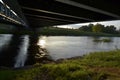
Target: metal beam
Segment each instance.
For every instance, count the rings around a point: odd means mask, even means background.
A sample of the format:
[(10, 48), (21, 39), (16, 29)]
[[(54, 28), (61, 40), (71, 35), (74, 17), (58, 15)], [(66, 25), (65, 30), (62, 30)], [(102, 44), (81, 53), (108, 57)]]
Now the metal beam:
[(29, 14), (25, 14), (25, 15), (35, 17), (39, 18), (43, 18), (55, 20), (67, 22), (71, 22), (75, 23), (77, 21), (68, 20), (56, 18), (44, 16), (38, 15)]
[(120, 16), (106, 11), (102, 10), (89, 6), (73, 1), (69, 0), (55, 0), (55, 1), (63, 3), (74, 6), (88, 10), (92, 11), (103, 14), (114, 17), (117, 19), (120, 19)]
[(74, 16), (65, 14), (55, 12), (49, 11), (38, 9), (27, 7), (22, 7), (23, 9), (34, 10), (32, 11), (44, 12), (45, 13), (58, 15), (67, 17), (79, 19), (81, 20), (92, 21), (92, 22), (96, 20), (86, 18)]

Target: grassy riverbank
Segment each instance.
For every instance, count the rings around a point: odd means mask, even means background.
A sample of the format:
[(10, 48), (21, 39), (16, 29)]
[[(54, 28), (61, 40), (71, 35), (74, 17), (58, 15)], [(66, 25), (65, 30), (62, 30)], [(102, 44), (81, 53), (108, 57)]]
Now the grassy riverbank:
[(41, 64), (33, 65), (35, 66), (31, 68), (27, 68), (15, 70), (5, 69), (6, 70), (1, 69), (0, 72), (0, 80), (120, 80), (120, 50), (115, 50), (117, 51), (101, 52), (95, 52), (88, 55), (86, 55), (81, 58), (76, 58), (65, 60), (61, 60), (54, 62), (42, 65)]
[(39, 32), (37, 33), (44, 35), (57, 36), (120, 36), (120, 34), (112, 34), (104, 33), (96, 32), (98, 33), (92, 32), (85, 32), (78, 29), (69, 29), (57, 28), (51, 27), (53, 28), (44, 28)]
[(29, 29), (28, 31), (28, 29), (24, 29), (12, 30), (7, 30), (3, 29), (5, 30), (1, 29), (0, 30), (0, 34), (22, 34), (22, 35), (26, 34), (31, 35), (35, 34), (40, 35), (55, 36), (101, 36), (112, 37), (116, 37), (114, 36), (119, 37), (120, 37), (120, 34), (119, 33), (113, 34), (104, 33), (100, 32), (102, 33), (98, 32), (97, 33), (95, 32), (88, 32), (82, 31), (78, 29), (67, 29), (61, 28), (49, 27), (45, 27), (47, 28), (38, 29), (37, 28), (35, 32), (35, 30), (33, 31)]

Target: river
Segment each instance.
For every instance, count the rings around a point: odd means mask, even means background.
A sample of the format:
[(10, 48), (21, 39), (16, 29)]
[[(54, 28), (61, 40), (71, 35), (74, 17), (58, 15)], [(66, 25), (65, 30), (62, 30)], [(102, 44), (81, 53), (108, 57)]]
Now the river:
[[(65, 58), (69, 58), (78, 56), (82, 56), (91, 52), (102, 51), (108, 51), (118, 49), (120, 49), (120, 37), (99, 37), (75, 36), (47, 36), (29, 35), (20, 35), (4, 34), (0, 34), (0, 66), (7, 67), (16, 67), (14, 68), (22, 67), (28, 65), (32, 65), (36, 63), (42, 63)], [(97, 38), (101, 39), (104, 38), (108, 38), (112, 41), (110, 42), (94, 42), (93, 40)]]

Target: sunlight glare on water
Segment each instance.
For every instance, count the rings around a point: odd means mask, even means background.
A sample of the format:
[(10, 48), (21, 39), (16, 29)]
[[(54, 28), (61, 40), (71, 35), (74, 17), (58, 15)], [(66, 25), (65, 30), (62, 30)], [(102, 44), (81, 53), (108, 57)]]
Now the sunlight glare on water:
[(46, 39), (45, 41), (46, 37), (39, 37), (39, 41), (38, 41), (37, 45), (42, 46), (40, 47), (45, 48), (46, 43)]
[(4, 46), (6, 45), (7, 47), (7, 43), (8, 45), (11, 40), (12, 36), (13, 35), (3, 35), (5, 36), (0, 35), (0, 51), (3, 47)]

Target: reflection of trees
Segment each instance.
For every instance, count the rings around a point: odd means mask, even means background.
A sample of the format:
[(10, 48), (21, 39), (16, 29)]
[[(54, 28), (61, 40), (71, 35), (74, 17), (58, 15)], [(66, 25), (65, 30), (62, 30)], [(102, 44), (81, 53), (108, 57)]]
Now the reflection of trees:
[(99, 40), (101, 38), (96, 36), (91, 38), (94, 40)]
[(30, 43), (28, 51), (28, 58), (26, 64), (27, 65), (31, 65), (37, 63), (41, 63), (51, 61), (51, 60), (48, 55), (48, 53), (46, 49), (41, 47), (40, 45), (37, 45), (37, 43), (39, 40), (39, 36), (35, 35), (31, 35), (33, 36), (30, 36)]

